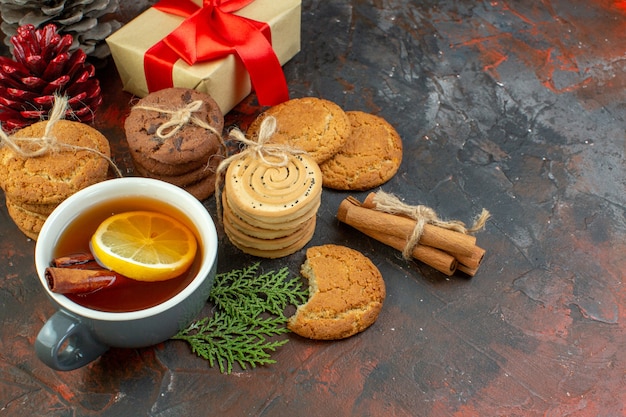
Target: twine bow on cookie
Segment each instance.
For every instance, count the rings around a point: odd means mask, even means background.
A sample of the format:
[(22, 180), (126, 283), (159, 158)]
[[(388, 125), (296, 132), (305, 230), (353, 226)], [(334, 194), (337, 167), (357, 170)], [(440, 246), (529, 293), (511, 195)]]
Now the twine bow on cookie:
[(68, 98), (64, 96), (55, 96), (54, 105), (49, 115), (48, 123), (47, 123), (42, 137), (38, 138), (20, 138), (7, 135), (1, 128), (0, 131), (0, 142), (3, 146), (7, 146), (16, 154), (25, 158), (34, 158), (54, 151), (59, 148), (59, 144), (56, 139), (52, 134), (52, 130), (57, 121), (63, 119), (68, 103)]
[(275, 133), (277, 126), (276, 117), (269, 116), (264, 118), (260, 126), (257, 141), (248, 139), (240, 130), (236, 129), (230, 132), (230, 137), (246, 146), (244, 150), (238, 154), (234, 155), (221, 163), (230, 163), (229, 159), (250, 153), (252, 153), (265, 164), (269, 166), (280, 167), (286, 166), (289, 162), (289, 155), (303, 154), (307, 152), (282, 144), (269, 144), (268, 142)]
[(96, 149), (65, 143), (58, 141), (53, 133), (53, 129), (57, 122), (64, 118), (68, 105), (68, 98), (65, 96), (54, 95), (54, 104), (49, 115), (48, 121), (41, 137), (20, 137), (10, 136), (0, 128), (0, 146), (6, 146), (12, 150), (15, 154), (23, 158), (34, 158), (65, 149), (79, 151), (85, 151), (93, 153), (105, 159), (113, 169), (118, 177), (122, 177), (122, 174), (110, 157), (101, 152)]
[(223, 160), (218, 166), (216, 173), (216, 180), (215, 193), (217, 208), (218, 218), (221, 222), (221, 189), (223, 180), (222, 178), (224, 173), (232, 162), (238, 159), (250, 154), (261, 161), (268, 166), (275, 167), (286, 167), (289, 163), (289, 155), (305, 154), (307, 152), (284, 144), (271, 144), (267, 143), (275, 133), (277, 126), (276, 119), (272, 115), (264, 118), (260, 126), (257, 141), (246, 138), (242, 131), (236, 128), (230, 131), (229, 136), (236, 141), (245, 146), (243, 150)]
[(132, 108), (156, 112), (172, 116), (169, 120), (159, 126), (156, 131), (157, 137), (163, 141), (175, 135), (185, 126), (191, 123), (197, 126), (210, 131), (216, 135), (221, 139), (221, 132), (219, 132), (205, 121), (193, 115), (202, 109), (203, 105), (203, 100), (196, 100), (181, 108), (175, 109), (169, 109), (152, 106), (137, 105)]
[(424, 225), (429, 224), (465, 234), (472, 234), (484, 228), (486, 223), (491, 214), (484, 208), (472, 226), (468, 228), (463, 222), (457, 220), (445, 221), (440, 219), (437, 214), (432, 208), (421, 205), (412, 206), (403, 202), (394, 195), (379, 190), (372, 199), (375, 204), (375, 210), (391, 214), (399, 214), (410, 218), (416, 221), (416, 225), (403, 250), (402, 254), (405, 259), (410, 259), (412, 251), (419, 242), (421, 236), (424, 230)]

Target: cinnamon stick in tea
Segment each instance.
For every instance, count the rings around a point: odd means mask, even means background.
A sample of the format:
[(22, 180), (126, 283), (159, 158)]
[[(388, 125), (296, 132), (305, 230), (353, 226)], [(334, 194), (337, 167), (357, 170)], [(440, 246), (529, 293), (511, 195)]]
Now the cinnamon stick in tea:
[(124, 279), (128, 280), (129, 278), (124, 277), (112, 271), (104, 269), (87, 269), (59, 267), (48, 267), (45, 271), (45, 276), (50, 290), (55, 293), (66, 294), (73, 294), (88, 293), (117, 284), (119, 285)]
[[(404, 239), (408, 239), (412, 234), (417, 222), (412, 219), (403, 216), (395, 215), (363, 207), (347, 199), (340, 204), (337, 216), (339, 220), (355, 228), (366, 228), (370, 230), (377, 230), (389, 235)], [(453, 257), (462, 256), (472, 256), (476, 242), (476, 237), (428, 224), (425, 224), (419, 241), (420, 245), (429, 246), (450, 253)]]
[(88, 264), (96, 261), (94, 257), (91, 253), (74, 253), (76, 254), (67, 255), (55, 258), (52, 262), (52, 266), (57, 267), (68, 267)]
[(46, 268), (45, 275), (50, 290), (55, 293), (64, 294), (76, 294), (87, 293), (114, 286), (133, 284), (133, 280), (117, 273), (101, 267), (95, 260), (94, 256), (89, 252), (85, 253), (79, 253), (58, 257), (52, 260), (50, 267)]

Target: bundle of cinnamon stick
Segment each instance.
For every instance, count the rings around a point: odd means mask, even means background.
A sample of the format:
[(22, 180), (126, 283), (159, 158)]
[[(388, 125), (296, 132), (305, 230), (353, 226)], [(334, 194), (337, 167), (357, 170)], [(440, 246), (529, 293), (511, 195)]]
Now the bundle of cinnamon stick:
[[(422, 262), (449, 276), (453, 275), (458, 270), (470, 276), (475, 275), (484, 257), (486, 250), (476, 245), (476, 237), (470, 234), (483, 227), (490, 214), (484, 209), (476, 224), (468, 230), (461, 222), (447, 222), (439, 220), (433, 213), (423, 215), (419, 213), (425, 206), (407, 206), (394, 196), (380, 191), (376, 193), (370, 193), (362, 204), (354, 197), (347, 197), (339, 206), (337, 217), (340, 221), (385, 244), (403, 252), (405, 256)], [(417, 240), (411, 242), (417, 231)], [(415, 211), (419, 214), (412, 215)]]

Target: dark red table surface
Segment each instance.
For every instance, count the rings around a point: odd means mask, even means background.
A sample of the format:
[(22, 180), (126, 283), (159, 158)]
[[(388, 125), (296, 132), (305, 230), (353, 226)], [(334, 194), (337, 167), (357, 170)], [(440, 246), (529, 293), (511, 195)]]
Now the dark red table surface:
[[(184, 342), (170, 341), (141, 350), (112, 349), (87, 367), (71, 372), (56, 372), (43, 365), (35, 356), (32, 342), (53, 310), (36, 278), (33, 263), (34, 242), (21, 235), (2, 204), (0, 212), (0, 416), (477, 416), (626, 416), (626, 289), (622, 278), (626, 269), (626, 171), (625, 166), (626, 2), (610, 0), (498, 1), (441, 0), (437, 1), (320, 1), (304, 0), (302, 18), (302, 51), (284, 67), (291, 97), (314, 96), (332, 100), (347, 110), (361, 110), (381, 115), (396, 127), (404, 141), (404, 160), (397, 175), (381, 188), (412, 203), (430, 205), (444, 218), (469, 221), (485, 207), (493, 214), (477, 242), (488, 251), (477, 276), (471, 279), (459, 274), (449, 278), (421, 264), (402, 260), (399, 253), (362, 235), (334, 218), (339, 202), (349, 194), (362, 199), (366, 193), (324, 192), (315, 235), (309, 245), (336, 243), (358, 249), (371, 258), (384, 275), (388, 295), (378, 321), (362, 334), (337, 342), (314, 342), (290, 334), (288, 343), (274, 354), (277, 364), (225, 375), (195, 356)], [(94, 125), (110, 139), (116, 162), (127, 176), (135, 175), (121, 128), (133, 96), (124, 92), (112, 61), (97, 70), (106, 97)], [(234, 249), (220, 229), (219, 273), (258, 261)], [(227, 125), (244, 128), (261, 110), (253, 94), (227, 115)], [(301, 251), (283, 259), (261, 261), (265, 270), (287, 267), (297, 275), (305, 253)], [(122, 5), (121, 15), (127, 20), (148, 4)], [(216, 205), (209, 198), (205, 206), (214, 215)]]

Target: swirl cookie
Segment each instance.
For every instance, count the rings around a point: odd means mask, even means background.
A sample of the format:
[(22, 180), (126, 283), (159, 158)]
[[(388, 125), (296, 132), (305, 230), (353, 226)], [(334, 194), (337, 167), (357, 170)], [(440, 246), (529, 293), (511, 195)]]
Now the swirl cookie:
[(309, 282), (309, 298), (306, 303), (298, 307), (294, 315), (290, 317), (287, 325), (290, 330), (303, 337), (320, 340), (335, 340), (349, 337), (366, 329), (376, 321), (382, 308), (386, 293), (383, 277), (371, 260), (356, 250), (343, 246), (328, 244), (309, 248), (306, 253), (306, 260), (301, 269), (301, 273)]
[(403, 151), (401, 138), (393, 127), (384, 119), (378, 116), (358, 111), (348, 111), (347, 114), (351, 124), (351, 134), (342, 149), (328, 160), (320, 165), (323, 176), (323, 183), (325, 187), (341, 190), (367, 190), (381, 185), (393, 177), (398, 170), (402, 160)]
[(351, 131), (350, 121), (344, 111), (336, 104), (328, 100), (311, 97), (293, 99), (270, 108), (251, 123), (247, 131), (248, 137), (254, 140), (258, 139), (259, 130), (263, 119), (268, 116), (275, 116), (277, 123), (277, 130), (269, 142), (284, 144), (305, 151), (319, 164), (329, 159), (343, 147)]
[(265, 223), (280, 224), (300, 217), (318, 202), (322, 187), (319, 167), (308, 155), (289, 155), (289, 163), (285, 166), (275, 166), (269, 165), (251, 155), (247, 154), (242, 158), (230, 164), (226, 174), (225, 189), (236, 213), (251, 217)]
[(232, 243), (246, 253), (261, 257), (272, 258), (282, 257), (295, 252), (305, 246), (314, 235), (317, 211), (321, 202), (321, 173), (315, 161), (305, 154), (298, 155), (286, 154), (287, 162), (285, 166), (271, 164), (275, 157), (268, 156), (268, 163), (256, 157), (255, 153), (245, 153), (229, 165), (225, 175), (222, 199), (224, 231)]

